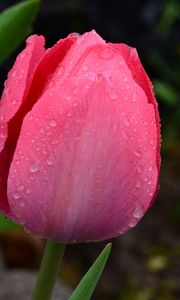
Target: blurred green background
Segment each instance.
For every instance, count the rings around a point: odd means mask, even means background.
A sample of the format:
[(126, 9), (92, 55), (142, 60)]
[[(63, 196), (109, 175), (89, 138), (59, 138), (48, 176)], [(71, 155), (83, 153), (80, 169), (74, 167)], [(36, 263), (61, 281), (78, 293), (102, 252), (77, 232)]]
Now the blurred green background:
[[(159, 106), (162, 128), (162, 163), (159, 194), (152, 208), (136, 228), (113, 241), (113, 250), (106, 269), (97, 289), (92, 299), (104, 300), (108, 299), (119, 300), (175, 300), (180, 299), (180, 159), (180, 36), (180, 2), (175, 0), (149, 0), (143, 1), (133, 0), (129, 1), (77, 0), (43, 0), (41, 5), (38, 16), (34, 25), (34, 32), (45, 35), (48, 47), (52, 45), (59, 39), (72, 32), (82, 33), (93, 28), (107, 41), (116, 42), (123, 42), (136, 47), (142, 62), (153, 83)], [(30, 239), (11, 223), (7, 223), (1, 215), (0, 222), (0, 243), (7, 268), (36, 268), (39, 262), (43, 246)], [(75, 286), (87, 269), (92, 263), (105, 243), (86, 244), (73, 246), (68, 248), (61, 271), (61, 276), (68, 285)], [(7, 59), (1, 67), (0, 90), (2, 90), (4, 81), (16, 55), (23, 46), (22, 43), (18, 49)], [(0, 0), (0, 11), (20, 1)], [(19, 255), (19, 249), (26, 249), (26, 255)], [(34, 259), (30, 256), (33, 250)]]

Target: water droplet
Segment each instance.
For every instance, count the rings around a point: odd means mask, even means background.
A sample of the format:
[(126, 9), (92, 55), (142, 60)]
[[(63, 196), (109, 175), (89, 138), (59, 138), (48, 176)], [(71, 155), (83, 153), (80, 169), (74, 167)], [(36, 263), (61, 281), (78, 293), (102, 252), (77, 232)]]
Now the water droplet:
[(82, 66), (82, 70), (85, 71), (89, 70), (88, 69), (88, 67), (89, 66), (86, 65)]
[(14, 70), (12, 74), (12, 77), (16, 77), (17, 74), (17, 70)]
[(134, 151), (134, 155), (138, 157), (142, 156), (141, 155), (141, 151), (137, 150), (136, 148)]
[(101, 58), (106, 59), (111, 59), (113, 57), (114, 53), (114, 52), (110, 47), (109, 49), (106, 45), (106, 48), (104, 48), (101, 50), (99, 54)]
[(116, 89), (111, 89), (110, 91), (110, 95), (111, 99), (115, 100), (116, 98), (117, 100), (118, 95), (116, 91), (114, 90)]
[(129, 226), (130, 227), (132, 228), (136, 226), (138, 220), (135, 218), (134, 218), (130, 221)]
[(137, 219), (141, 218), (144, 214), (144, 208), (142, 204), (140, 202), (136, 207), (136, 208), (133, 214), (134, 218), (138, 218)]
[(35, 161), (30, 167), (30, 172), (32, 173), (36, 173), (39, 169), (39, 167), (37, 163)]
[(79, 105), (76, 103), (77, 102), (73, 103), (73, 107), (75, 108)]
[(29, 194), (32, 192), (32, 189), (29, 187), (26, 188), (26, 193)]
[(18, 188), (19, 191), (23, 190), (24, 188), (23, 184), (22, 186), (21, 184)]
[(69, 37), (74, 37), (72, 36), (79, 37), (82, 35), (76, 32), (72, 32), (74, 33), (69, 34)]
[(52, 127), (56, 127), (57, 125), (57, 124), (56, 120), (53, 119), (49, 121), (49, 125)]
[(72, 113), (68, 112), (67, 111), (67, 115), (66, 113), (67, 117), (72, 117)]
[(143, 170), (143, 168), (140, 164), (140, 166), (138, 166), (137, 170), (139, 174), (141, 174)]
[(54, 164), (54, 160), (52, 156), (53, 155), (49, 155), (48, 154), (47, 159), (46, 161), (49, 166), (52, 166)]
[(70, 99), (71, 101), (71, 97), (70, 96), (66, 96), (65, 100), (69, 101)]
[(148, 170), (151, 172), (153, 168), (152, 165), (151, 165)]
[[(26, 57), (26, 53), (24, 52), (22, 52), (19, 56), (20, 59), (22, 59)], [(27, 40), (28, 42), (28, 39)]]
[(14, 99), (12, 99), (11, 102), (12, 105), (14, 105), (18, 102)]
[(0, 133), (0, 137), (2, 140), (5, 136), (3, 133)]
[(13, 198), (15, 199), (19, 199), (20, 197), (19, 193), (18, 192), (14, 192), (12, 195)]

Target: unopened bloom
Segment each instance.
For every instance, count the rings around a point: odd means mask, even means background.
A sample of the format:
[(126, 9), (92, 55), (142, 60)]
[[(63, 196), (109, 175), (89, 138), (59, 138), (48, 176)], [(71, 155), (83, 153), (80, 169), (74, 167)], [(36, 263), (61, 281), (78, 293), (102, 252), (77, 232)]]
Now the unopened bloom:
[(10, 218), (23, 225), (25, 229), (35, 234), (45, 237), (68, 243), (100, 240), (113, 237), (135, 226), (149, 207), (157, 193), (160, 159), (159, 152), (160, 148), (159, 119), (156, 102), (150, 81), (141, 64), (135, 49), (123, 44), (115, 44), (107, 43), (93, 31), (80, 36), (73, 34), (61, 40), (50, 49), (44, 50), (44, 37), (35, 35), (28, 38), (26, 47), (17, 58), (6, 82), (0, 105), (0, 209)]

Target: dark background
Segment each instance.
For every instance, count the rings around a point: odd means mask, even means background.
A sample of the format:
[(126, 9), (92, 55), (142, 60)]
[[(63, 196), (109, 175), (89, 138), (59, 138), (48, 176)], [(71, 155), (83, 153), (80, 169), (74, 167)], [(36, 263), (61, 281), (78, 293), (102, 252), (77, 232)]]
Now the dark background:
[[(113, 241), (113, 251), (105, 272), (93, 299), (134, 300), (175, 300), (180, 299), (180, 188), (179, 184), (180, 170), (180, 155), (179, 151), (180, 141), (180, 101), (179, 97), (180, 71), (180, 2), (175, 0), (117, 1), (113, 0), (109, 1), (97, 0), (86, 1), (80, 0), (44, 0), (34, 26), (34, 32), (46, 36), (47, 47), (52, 46), (57, 40), (66, 36), (71, 32), (77, 32), (81, 33), (94, 29), (106, 40), (116, 43), (123, 42), (137, 48), (141, 60), (154, 84), (159, 106), (162, 123), (162, 164), (160, 186), (160, 191), (154, 205), (142, 221), (136, 228)], [(91, 264), (105, 243), (91, 244), (71, 246), (67, 251), (63, 265), (61, 275), (64, 281), (73, 287), (78, 281)], [(28, 268), (36, 266), (36, 260), (29, 263), (28, 258), (20, 262), (12, 259), (5, 255), (6, 262), (9, 267), (24, 267)], [(1, 69), (0, 86), (2, 90), (5, 77), (15, 58), (15, 53)], [(13, 232), (9, 238), (8, 234), (0, 236), (0, 242), (6, 254), (7, 240), (12, 239)], [(0, 10), (20, 1), (0, 0)]]

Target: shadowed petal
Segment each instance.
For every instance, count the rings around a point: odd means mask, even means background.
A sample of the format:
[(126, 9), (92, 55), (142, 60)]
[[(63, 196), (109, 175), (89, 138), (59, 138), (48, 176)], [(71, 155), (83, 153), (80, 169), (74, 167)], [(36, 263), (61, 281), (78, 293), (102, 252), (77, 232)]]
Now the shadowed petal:
[[(1, 192), (0, 208), (4, 211), (8, 210), (7, 198), (6, 193), (6, 185), (8, 170), (8, 166), (12, 156), (12, 152), (7, 149), (3, 149), (7, 138), (8, 132), (8, 122), (14, 117), (21, 106), (23, 102), (31, 84), (34, 71), (38, 63), (45, 51), (43, 47), (44, 43), (44, 39), (42, 36), (38, 36), (34, 35), (27, 39), (27, 45), (25, 49), (19, 54), (13, 67), (9, 73), (2, 96), (0, 104), (0, 175), (0, 194)], [(15, 125), (12, 132), (11, 141), (7, 148), (11, 148), (11, 144), (16, 135), (16, 125)]]

